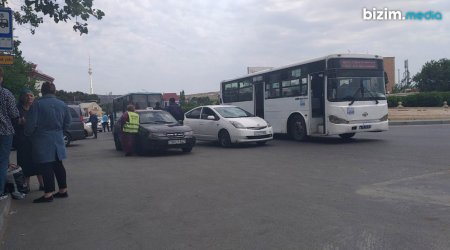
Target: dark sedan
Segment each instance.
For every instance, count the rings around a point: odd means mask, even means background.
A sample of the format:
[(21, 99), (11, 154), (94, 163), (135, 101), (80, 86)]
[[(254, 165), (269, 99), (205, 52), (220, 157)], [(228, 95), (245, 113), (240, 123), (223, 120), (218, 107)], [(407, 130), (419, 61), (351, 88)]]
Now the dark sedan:
[[(192, 129), (188, 126), (182, 125), (177, 121), (168, 112), (160, 110), (139, 110), (135, 112), (138, 113), (140, 118), (140, 123), (138, 132), (135, 141), (135, 150), (137, 154), (142, 155), (154, 151), (161, 151), (173, 148), (177, 148), (182, 149), (183, 152), (191, 152), (195, 144), (196, 140), (193, 134)], [(114, 139), (116, 150), (122, 150), (119, 131), (121, 131), (119, 122), (116, 122), (114, 130)]]

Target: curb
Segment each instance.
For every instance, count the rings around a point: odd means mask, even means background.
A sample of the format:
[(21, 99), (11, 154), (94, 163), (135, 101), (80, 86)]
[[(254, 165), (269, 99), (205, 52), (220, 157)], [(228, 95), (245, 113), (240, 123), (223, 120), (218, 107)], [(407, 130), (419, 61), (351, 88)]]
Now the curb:
[(450, 124), (450, 120), (393, 120), (389, 121), (389, 126), (408, 125), (433, 125), (446, 124)]
[(2, 201), (0, 201), (0, 242), (3, 242), (3, 238), (6, 230), (7, 218), (9, 214), (11, 202), (11, 198), (10, 197)]

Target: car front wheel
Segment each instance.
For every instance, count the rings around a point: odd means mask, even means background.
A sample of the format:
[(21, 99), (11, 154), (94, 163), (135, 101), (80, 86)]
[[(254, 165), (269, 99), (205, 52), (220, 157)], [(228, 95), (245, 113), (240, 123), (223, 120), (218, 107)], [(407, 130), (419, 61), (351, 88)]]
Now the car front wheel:
[(220, 146), (225, 147), (230, 147), (231, 145), (231, 139), (229, 134), (228, 131), (224, 130), (219, 133), (219, 142)]

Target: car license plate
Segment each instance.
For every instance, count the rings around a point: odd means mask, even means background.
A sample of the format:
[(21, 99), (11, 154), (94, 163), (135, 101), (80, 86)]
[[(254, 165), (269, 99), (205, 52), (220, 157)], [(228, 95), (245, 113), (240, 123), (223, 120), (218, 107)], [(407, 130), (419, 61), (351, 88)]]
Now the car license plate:
[(169, 140), (168, 143), (170, 145), (181, 144), (185, 144), (186, 142), (186, 140), (182, 139), (178, 140)]
[(370, 129), (371, 127), (371, 125), (361, 125), (360, 124), (359, 129)]
[(254, 134), (256, 136), (266, 135), (266, 131), (255, 131)]

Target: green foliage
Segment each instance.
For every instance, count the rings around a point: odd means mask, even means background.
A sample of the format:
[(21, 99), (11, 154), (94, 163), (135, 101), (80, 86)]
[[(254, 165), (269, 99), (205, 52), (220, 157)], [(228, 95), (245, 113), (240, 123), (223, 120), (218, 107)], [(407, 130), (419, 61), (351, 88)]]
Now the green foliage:
[(186, 102), (185, 93), (183, 89), (180, 93), (180, 100), (179, 98), (180, 105), (184, 105)]
[(207, 97), (195, 97), (191, 98), (189, 102), (186, 102), (183, 104), (182, 105), (180, 101), (180, 104), (181, 107), (184, 113), (196, 107), (206, 105), (210, 105), (214, 104), (214, 101), (211, 101), (209, 97), (205, 96)]
[(392, 96), (392, 95), (388, 97), (388, 107), (397, 107), (399, 101), (401, 101), (404, 107), (440, 107), (443, 105), (443, 101), (450, 103), (450, 92), (426, 92), (422, 93), (414, 94), (403, 96)]
[[(24, 0), (20, 5), (20, 10), (13, 13), (15, 21), (20, 25), (28, 24), (31, 26), (30, 31), (33, 35), (35, 33), (35, 29), (41, 24), (43, 23), (43, 17), (47, 16), (57, 23), (61, 21), (67, 22), (69, 20), (75, 19), (75, 23), (73, 26), (74, 31), (80, 33), (80, 35), (84, 34), (88, 34), (87, 22), (90, 17), (93, 17), (99, 20), (102, 19), (105, 14), (103, 11), (93, 8), (93, 0), (67, 0), (63, 1), (53, 0)], [(8, 6), (8, 0), (0, 0), (0, 5), (4, 6)]]
[(56, 96), (63, 101), (67, 103), (74, 103), (76, 104), (84, 102), (99, 102), (99, 98), (97, 95), (93, 94), (87, 94), (79, 91), (73, 92), (67, 92), (63, 90), (57, 90), (56, 92)]
[(441, 59), (438, 61), (431, 61), (426, 63), (422, 68), (421, 72), (417, 73), (413, 78), (413, 81), (415, 81), (419, 90), (423, 92), (438, 91), (450, 91), (450, 59)]
[(4, 82), (3, 87), (8, 89), (14, 94), (17, 99), (22, 89), (27, 88), (33, 91), (36, 96), (39, 91), (35, 87), (35, 80), (29, 77), (32, 71), (32, 64), (28, 62), (22, 57), (22, 53), (19, 49), (20, 41), (14, 41), (14, 61), (13, 65), (3, 67), (4, 73)]

